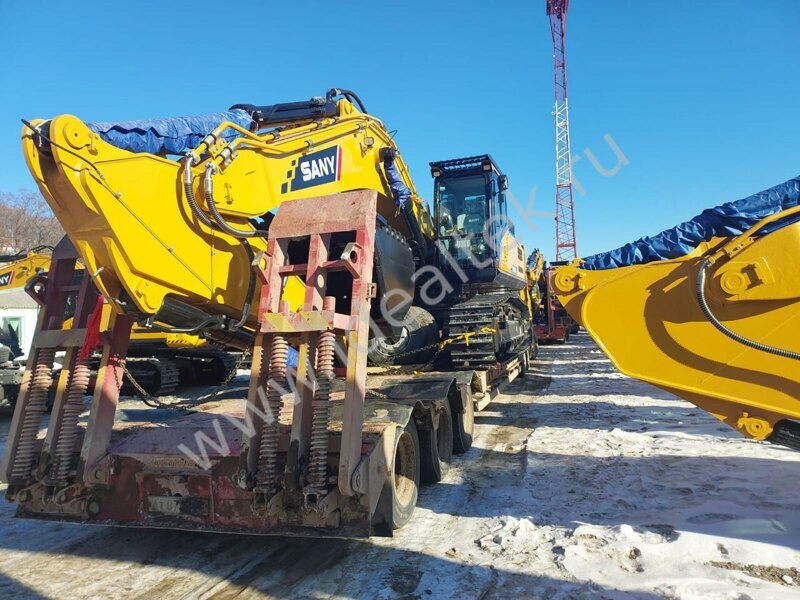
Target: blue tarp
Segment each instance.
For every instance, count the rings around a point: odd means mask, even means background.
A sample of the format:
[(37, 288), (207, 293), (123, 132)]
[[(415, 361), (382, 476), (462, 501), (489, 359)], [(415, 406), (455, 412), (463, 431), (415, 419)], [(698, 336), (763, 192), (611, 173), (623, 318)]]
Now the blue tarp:
[(299, 354), (298, 350), (291, 346), (289, 346), (287, 356), (287, 366), (295, 368), (298, 368), (299, 360)]
[(392, 193), (394, 198), (395, 204), (399, 207), (405, 204), (411, 198), (411, 191), (404, 182), (395, 164), (394, 159), (384, 161), (384, 167)]
[[(179, 117), (173, 118), (116, 122), (86, 123), (89, 129), (99, 134), (103, 140), (117, 147), (134, 152), (143, 152), (155, 154), (163, 153), (180, 155), (198, 146), (203, 137), (225, 121), (230, 121), (248, 129), (253, 121), (248, 113), (240, 109), (199, 116)], [(239, 135), (229, 129), (225, 139), (233, 139)]]
[[(741, 234), (768, 216), (797, 206), (800, 202), (800, 175), (772, 188), (739, 200), (706, 210), (691, 220), (651, 237), (645, 237), (614, 250), (585, 258), (582, 267), (591, 270), (600, 270), (628, 266), (684, 256), (689, 253), (701, 243), (716, 237), (733, 237)], [(763, 229), (761, 233), (768, 233), (800, 219), (800, 215), (785, 221), (779, 221)]]

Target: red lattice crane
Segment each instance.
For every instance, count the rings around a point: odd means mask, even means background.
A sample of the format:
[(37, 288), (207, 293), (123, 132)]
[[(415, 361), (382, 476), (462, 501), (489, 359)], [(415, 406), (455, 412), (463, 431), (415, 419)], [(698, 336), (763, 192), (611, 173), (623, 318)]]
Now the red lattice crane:
[(555, 102), (554, 106), (556, 159), (556, 261), (571, 261), (577, 257), (572, 181), (566, 65), (565, 45), (566, 29), (566, 19), (569, 0), (547, 0), (547, 14), (550, 21), (554, 50), (554, 66)]

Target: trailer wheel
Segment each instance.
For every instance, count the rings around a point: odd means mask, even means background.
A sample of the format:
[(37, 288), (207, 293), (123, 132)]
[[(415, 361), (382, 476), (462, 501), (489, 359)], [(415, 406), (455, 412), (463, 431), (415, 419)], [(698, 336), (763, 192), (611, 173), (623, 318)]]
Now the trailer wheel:
[(415, 509), (420, 481), (420, 442), (416, 426), (412, 418), (397, 438), (395, 445), (393, 470), (391, 476), (392, 507), (391, 526), (393, 530), (399, 529), (409, 521)]
[(421, 476), (423, 483), (436, 483), (442, 480), (448, 471), (453, 454), (454, 438), (454, 425), (449, 400), (443, 403), (441, 412), (438, 421), (438, 426), (425, 432), (420, 436), (421, 458)]
[(384, 336), (377, 336), (370, 340), (368, 347), (368, 357), (370, 362), (375, 365), (398, 365), (420, 363), (424, 363), (430, 360), (436, 349), (435, 344), (439, 337), (439, 327), (433, 316), (425, 309), (411, 305), (403, 321), (403, 329), (399, 339), (394, 339)]
[(463, 410), (452, 410), (453, 428), (453, 446), (455, 454), (462, 454), (466, 452), (471, 448), (473, 441), (474, 419), (474, 404), (471, 396), (468, 400), (467, 405)]

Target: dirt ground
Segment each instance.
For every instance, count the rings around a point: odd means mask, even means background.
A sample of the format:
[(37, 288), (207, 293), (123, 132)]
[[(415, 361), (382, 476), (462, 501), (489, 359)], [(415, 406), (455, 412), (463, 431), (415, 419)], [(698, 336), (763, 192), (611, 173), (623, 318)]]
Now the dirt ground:
[[(308, 540), (92, 527), (14, 519), (14, 506), (0, 501), (0, 598), (35, 598), (674, 598), (767, 599), (800, 597), (800, 501), (796, 495), (800, 453), (743, 439), (710, 416), (671, 395), (618, 374), (584, 333), (565, 345), (544, 347), (533, 372), (509, 385), (498, 400), (477, 416), (474, 449), (457, 459), (443, 483), (422, 488), (414, 519), (392, 539), (350, 540)], [(0, 435), (5, 436), (10, 415), (0, 416)]]

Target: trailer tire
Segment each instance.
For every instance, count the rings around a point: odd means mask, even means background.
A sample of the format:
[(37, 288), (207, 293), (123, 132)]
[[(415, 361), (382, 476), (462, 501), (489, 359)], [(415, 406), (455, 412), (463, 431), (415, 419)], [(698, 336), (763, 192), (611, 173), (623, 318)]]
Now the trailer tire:
[(454, 438), (454, 425), (451, 408), (448, 401), (443, 402), (438, 421), (438, 427), (432, 427), (428, 430), (422, 432), (420, 437), (421, 459), (421, 478), (423, 483), (437, 483), (443, 479), (449, 469), (453, 454)]
[(436, 349), (435, 344), (439, 338), (439, 327), (433, 316), (425, 309), (411, 305), (403, 321), (403, 334), (399, 340), (394, 341), (386, 337), (373, 337), (370, 341), (368, 347), (368, 360), (375, 365), (397, 365), (425, 363), (430, 360)]
[(453, 443), (454, 453), (459, 454), (465, 453), (471, 448), (473, 441), (474, 419), (474, 404), (471, 397), (467, 400), (467, 405), (462, 411), (459, 404), (459, 410), (452, 410), (453, 428)]
[(395, 445), (390, 487), (392, 496), (391, 519), (390, 525), (392, 530), (396, 530), (402, 527), (410, 520), (416, 505), (420, 481), (420, 442), (416, 426), (412, 418), (397, 438)]

